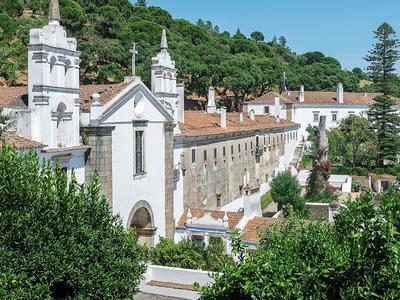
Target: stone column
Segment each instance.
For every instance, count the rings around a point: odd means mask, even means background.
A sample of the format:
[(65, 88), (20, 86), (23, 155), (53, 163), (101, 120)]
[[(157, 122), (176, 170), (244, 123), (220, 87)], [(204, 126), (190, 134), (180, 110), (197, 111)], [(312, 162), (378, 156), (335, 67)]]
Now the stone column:
[(87, 153), (85, 172), (85, 182), (89, 184), (92, 180), (95, 172), (97, 170), (101, 184), (100, 191), (105, 195), (111, 208), (112, 208), (112, 132), (115, 127), (113, 126), (106, 127), (94, 126), (89, 126), (87, 127), (82, 127), (81, 132), (82, 138), (85, 144), (88, 144), (91, 148)]
[(174, 181), (173, 174), (174, 166), (173, 149), (174, 137), (173, 135), (175, 124), (166, 121), (165, 126), (165, 219), (166, 237), (173, 240), (175, 231), (174, 208), (174, 200), (173, 193)]

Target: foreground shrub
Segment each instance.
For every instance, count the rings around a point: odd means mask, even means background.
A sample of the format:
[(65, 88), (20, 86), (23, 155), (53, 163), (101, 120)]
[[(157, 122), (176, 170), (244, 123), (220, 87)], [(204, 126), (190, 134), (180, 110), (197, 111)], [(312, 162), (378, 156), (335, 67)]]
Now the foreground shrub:
[(159, 243), (153, 248), (144, 249), (147, 261), (153, 264), (157, 265), (190, 269), (195, 269), (218, 272), (222, 271), (225, 265), (233, 263), (233, 259), (230, 256), (226, 255), (223, 245), (211, 239), (210, 244), (207, 249), (203, 243), (188, 240), (184, 240), (176, 244), (172, 240), (161, 238)]
[(382, 196), (374, 197), (368, 194), (352, 203), (337, 216), (337, 223), (333, 226), (327, 223), (292, 220), (267, 230), (258, 250), (238, 265), (230, 265), (225, 268), (223, 274), (215, 276), (215, 284), (201, 289), (202, 299), (400, 299), (400, 241), (399, 237), (400, 221), (400, 193), (392, 190)]
[(99, 184), (97, 179), (89, 186), (79, 186), (74, 178), (68, 184), (66, 174), (58, 167), (54, 169), (48, 165), (40, 166), (37, 155), (31, 154), (22, 154), (10, 148), (4, 142), (0, 154), (0, 299), (132, 299), (137, 289), (140, 277), (145, 267), (139, 262), (138, 249), (135, 236), (124, 229), (118, 217), (112, 216), (105, 198), (99, 194)]

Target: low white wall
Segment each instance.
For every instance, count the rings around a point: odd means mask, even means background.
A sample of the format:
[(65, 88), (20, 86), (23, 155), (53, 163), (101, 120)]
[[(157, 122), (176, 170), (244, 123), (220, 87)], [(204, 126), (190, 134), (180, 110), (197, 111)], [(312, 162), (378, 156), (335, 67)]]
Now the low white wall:
[(148, 265), (146, 273), (144, 274), (144, 278), (141, 282), (139, 287), (141, 292), (172, 297), (187, 299), (199, 299), (199, 294), (194, 291), (182, 290), (150, 286), (146, 284), (151, 280), (186, 285), (192, 285), (197, 282), (202, 286), (213, 283), (215, 281), (211, 278), (212, 272), (168, 267), (153, 265)]

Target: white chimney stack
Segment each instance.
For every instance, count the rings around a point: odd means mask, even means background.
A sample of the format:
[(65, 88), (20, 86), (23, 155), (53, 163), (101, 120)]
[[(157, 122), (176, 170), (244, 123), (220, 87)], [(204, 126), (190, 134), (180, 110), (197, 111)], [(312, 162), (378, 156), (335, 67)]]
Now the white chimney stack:
[(275, 98), (275, 117), (278, 118), (279, 118), (280, 114), (280, 99), (277, 95)]
[(96, 93), (92, 95), (93, 102), (90, 107), (90, 117), (91, 123), (93, 123), (92, 121), (97, 121), (101, 114), (102, 109), (102, 105), (100, 101), (100, 95), (97, 93)]
[(240, 112), (239, 119), (240, 117), (240, 122), (241, 122), (245, 121), (243, 119), (243, 112)]
[(339, 83), (337, 89), (337, 99), (338, 103), (343, 104), (344, 102), (344, 93), (343, 84), (341, 83)]
[(300, 88), (299, 98), (299, 102), (302, 103), (304, 102), (305, 94), (304, 89), (304, 85), (301, 85)]
[(210, 87), (208, 93), (208, 98), (207, 113), (214, 113), (216, 112), (215, 95), (215, 89), (212, 87)]
[(227, 107), (223, 106), (221, 108), (221, 128), (225, 128), (227, 127), (226, 112), (226, 108)]

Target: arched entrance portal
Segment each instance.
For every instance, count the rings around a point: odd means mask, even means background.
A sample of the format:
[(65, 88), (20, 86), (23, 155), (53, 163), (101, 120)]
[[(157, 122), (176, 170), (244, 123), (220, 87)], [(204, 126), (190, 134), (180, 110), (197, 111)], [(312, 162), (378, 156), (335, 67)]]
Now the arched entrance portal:
[(157, 229), (154, 225), (154, 218), (152, 210), (150, 206), (147, 201), (140, 201), (136, 203), (131, 212), (129, 217), (127, 227), (130, 228), (134, 228), (138, 236), (138, 240), (139, 244), (143, 245), (152, 246), (154, 245), (154, 237)]

